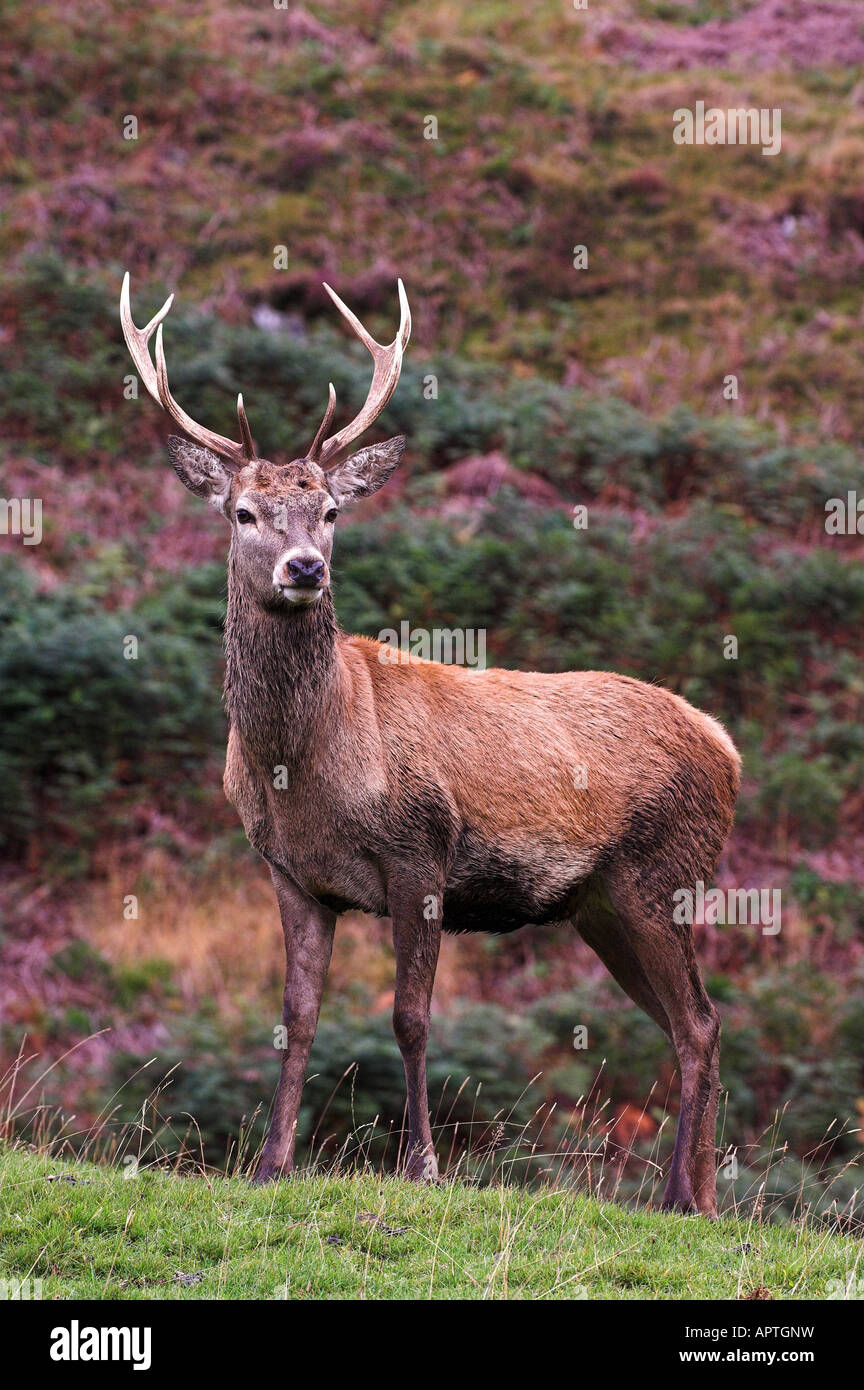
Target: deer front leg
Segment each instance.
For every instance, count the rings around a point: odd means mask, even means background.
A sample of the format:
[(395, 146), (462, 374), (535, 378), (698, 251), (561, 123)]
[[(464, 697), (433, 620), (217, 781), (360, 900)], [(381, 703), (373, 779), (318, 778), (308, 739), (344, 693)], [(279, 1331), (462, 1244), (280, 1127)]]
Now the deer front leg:
[(278, 899), (286, 949), (286, 972), (282, 1014), (286, 1044), (282, 1056), (281, 1069), (270, 1125), (254, 1180), (259, 1183), (286, 1175), (293, 1169), (297, 1119), (307, 1062), (317, 1025), (322, 995), (330, 960), (336, 919), (335, 914), (308, 898), (278, 871), (270, 868)]
[(404, 1175), (410, 1179), (433, 1181), (439, 1177), (429, 1118), (426, 1069), (426, 1050), (429, 1027), (431, 999), (440, 946), (442, 899), (441, 891), (425, 894), (405, 891), (403, 886), (394, 904), (392, 893), (390, 905), (396, 962), (396, 979), (393, 1018), (394, 1033), (402, 1056), (406, 1080), (408, 1108), (408, 1143), (403, 1165)]

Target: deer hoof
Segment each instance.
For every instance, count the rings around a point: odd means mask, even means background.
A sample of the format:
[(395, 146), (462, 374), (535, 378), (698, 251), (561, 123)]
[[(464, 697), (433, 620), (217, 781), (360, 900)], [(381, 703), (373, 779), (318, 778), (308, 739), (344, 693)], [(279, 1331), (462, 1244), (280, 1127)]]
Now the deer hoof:
[(261, 1163), (250, 1180), (251, 1184), (257, 1186), (291, 1177), (294, 1169), (288, 1166), (282, 1168), (272, 1165)]
[(410, 1157), (405, 1164), (404, 1176), (407, 1180), (415, 1182), (435, 1183), (439, 1182), (439, 1176), (437, 1162), (435, 1155), (431, 1153), (419, 1153)]

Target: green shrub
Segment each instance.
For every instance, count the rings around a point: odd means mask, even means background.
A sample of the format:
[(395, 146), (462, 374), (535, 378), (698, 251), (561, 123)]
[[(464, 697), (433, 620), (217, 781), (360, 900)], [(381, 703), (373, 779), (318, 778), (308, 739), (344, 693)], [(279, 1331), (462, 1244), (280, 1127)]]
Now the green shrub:
[(796, 751), (785, 751), (767, 761), (761, 772), (756, 803), (759, 814), (765, 817), (786, 836), (793, 835), (806, 847), (816, 847), (829, 842), (835, 835), (840, 807), (843, 799), (843, 788), (834, 762), (825, 756), (805, 761)]
[[(66, 866), (84, 867), (74, 848), (91, 844), (117, 811), (128, 788), (137, 799), (150, 787), (179, 790), (216, 746), (223, 727), (219, 701), (219, 652), (215, 631), (203, 642), (200, 627), (192, 637), (161, 629), (158, 621), (141, 620), (135, 611), (109, 613), (71, 588), (40, 594), (21, 575), (16, 562), (6, 559), (1, 570), (10, 577), (0, 618), (0, 842), (6, 852), (34, 841), (50, 847), (53, 865), (62, 866), (64, 845), (72, 854)], [(124, 649), (130, 635), (138, 640), (138, 659), (125, 659)]]
[[(861, 454), (834, 441), (817, 450), (781, 444), (763, 427), (740, 417), (705, 418), (682, 406), (657, 419), (614, 397), (595, 397), (541, 378), (515, 379), (501, 369), (456, 357), (420, 359), (414, 351), (404, 365), (400, 387), (380, 422), (381, 433), (406, 432), (414, 473), (433, 472), (469, 454), (502, 447), (516, 466), (541, 473), (571, 498), (596, 496), (612, 488), (651, 510), (688, 498), (726, 505), (764, 525), (822, 527), (825, 501), (859, 485)], [(16, 327), (13, 353), (0, 347), (0, 362), (8, 388), (0, 405), (0, 423), (57, 459), (115, 457), (127, 438), (140, 451), (141, 414), (116, 409), (116, 382), (132, 370), (117, 328), (117, 284), (86, 277), (69, 262), (49, 255), (31, 260), (15, 278), (0, 282), (0, 312), (26, 298), (29, 313)], [(330, 322), (308, 333), (277, 332), (226, 324), (181, 301), (172, 310), (167, 333), (172, 389), (191, 414), (228, 433), (234, 427), (232, 400), (243, 389), (263, 452), (295, 457), (310, 440), (326, 403), (321, 383), (332, 379), (345, 416), (364, 402), (369, 380), (368, 354)], [(141, 322), (159, 306), (162, 286), (136, 288), (136, 313)], [(425, 385), (432, 374), (438, 382), (437, 395), (430, 397)]]
[[(155, 1144), (173, 1152), (189, 1128), (194, 1149), (215, 1165), (224, 1162), (242, 1131), (252, 1149), (263, 1136), (267, 1112), (278, 1077), (279, 1053), (270, 1046), (263, 1050), (260, 1030), (255, 1027), (238, 1039), (227, 1036), (218, 1022), (199, 1016), (151, 1062), (152, 1054), (117, 1053), (112, 1057), (110, 1087), (119, 1093), (121, 1120), (133, 1122), (157, 1091), (160, 1097), (151, 1118)], [(342, 1147), (349, 1162), (356, 1161), (364, 1147), (373, 1161), (395, 1166), (398, 1142), (391, 1136), (401, 1128), (404, 1108), (404, 1072), (388, 1015), (369, 1017), (324, 1012), (313, 1046), (298, 1124), (298, 1158), (312, 1145), (317, 1156), (334, 1157)], [(428, 1055), (429, 1092), (442, 1147), (452, 1146), (457, 1157), (466, 1146), (483, 1148), (490, 1126), (503, 1119), (506, 1138), (517, 1138), (519, 1129), (529, 1124), (539, 1101), (535, 1093), (524, 1094), (531, 1058), (541, 1053), (549, 1038), (534, 1023), (493, 1005), (467, 1005), (461, 1011), (433, 1020)]]

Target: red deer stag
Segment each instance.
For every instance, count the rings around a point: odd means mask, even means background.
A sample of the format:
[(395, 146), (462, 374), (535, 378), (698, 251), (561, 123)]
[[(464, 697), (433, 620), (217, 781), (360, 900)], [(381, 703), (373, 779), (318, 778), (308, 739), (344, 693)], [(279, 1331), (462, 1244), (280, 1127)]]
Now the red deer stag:
[[(257, 456), (242, 401), (238, 396), (239, 444), (202, 427), (183, 411), (170, 394), (161, 328), (173, 296), (142, 330), (132, 322), (127, 273), (120, 301), (125, 340), (147, 390), (188, 437), (168, 439), (173, 467), (186, 487), (215, 507), (230, 525), (225, 696), (230, 725), (224, 785), (251, 842), (271, 868), (288, 954), (283, 1009), (286, 1042), (271, 1122), (255, 1179), (279, 1178), (292, 1170), (298, 1108), (339, 914), (354, 909), (392, 919), (396, 966), (393, 1024), (406, 1075), (409, 1130), (405, 1171), (412, 1179), (438, 1176), (426, 1094), (426, 1050), (431, 998), (442, 930), (507, 932), (525, 925), (571, 920), (625, 991), (671, 1037), (681, 1075), (680, 1119), (664, 1199), (665, 1207), (716, 1215), (715, 1129), (718, 1092), (719, 1019), (700, 978), (690, 927), (674, 921), (673, 892), (710, 878), (733, 818), (741, 760), (721, 725), (664, 689), (600, 670), (551, 675), (491, 668), (482, 672), (411, 658), (394, 664), (380, 642), (342, 633), (335, 618), (329, 570), (335, 522), (343, 507), (378, 490), (396, 469), (405, 441), (400, 436), (344, 456), (348, 446), (378, 418), (396, 388), (412, 321), (400, 280), (400, 329), (390, 346), (379, 345), (329, 286), (327, 292), (372, 356), (375, 367), (367, 400), (357, 417), (331, 436), (335, 390), (310, 449), (289, 464), (276, 465)], [(147, 346), (155, 330), (155, 368)]]

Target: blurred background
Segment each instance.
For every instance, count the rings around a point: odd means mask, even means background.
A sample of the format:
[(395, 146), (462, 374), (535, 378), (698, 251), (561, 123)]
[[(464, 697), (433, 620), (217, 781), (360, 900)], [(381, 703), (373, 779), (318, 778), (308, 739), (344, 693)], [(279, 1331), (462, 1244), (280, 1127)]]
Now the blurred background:
[[(745, 756), (738, 825), (717, 872), (720, 886), (782, 890), (782, 932), (744, 925), (697, 927), (700, 958), (723, 1017), (721, 1145), (738, 1156), (719, 1184), (727, 1202), (765, 1189), (778, 1211), (849, 1201), (864, 1127), (864, 544), (858, 534), (826, 534), (826, 503), (861, 486), (864, 409), (864, 11), (859, 3), (786, 0), (571, 0), (311, 3), (4, 3), (0, 129), (0, 492), (43, 501), (42, 543), (0, 537), (0, 1049), (10, 1130), (116, 1153), (123, 1124), (134, 1123), (151, 1162), (182, 1153), (222, 1166), (255, 1149), (276, 1075), (283, 946), (269, 878), (220, 791), (225, 729), (220, 697), (227, 528), (179, 485), (166, 461), (167, 420), (141, 388), (135, 400), (117, 312), (122, 271), (130, 269), (137, 322), (178, 291), (164, 334), (174, 394), (194, 417), (231, 436), (241, 388), (262, 454), (287, 460), (309, 444), (333, 380), (345, 420), (365, 399), (369, 368), (320, 287), (326, 278), (383, 342), (397, 325), (396, 276), (405, 278), (415, 326), (400, 385), (376, 435), (407, 434), (405, 462), (391, 485), (340, 521), (335, 552), (336, 606), (344, 628), (374, 635), (387, 626), (486, 628), (488, 663), (542, 670), (603, 667), (667, 685), (724, 720)], [(652, 1190), (674, 1134), (677, 1087), (670, 1048), (568, 928), (446, 941), (432, 1020), (430, 1091), (444, 1161), (521, 1180), (545, 1173), (628, 1195)], [(343, 919), (300, 1123), (302, 1153), (393, 1164), (402, 1120), (402, 1067), (390, 1030), (393, 970), (387, 923)], [(671, 113), (697, 103), (782, 109), (782, 152), (674, 144)], [(587, 506), (588, 529), (573, 529), (573, 506)]]

